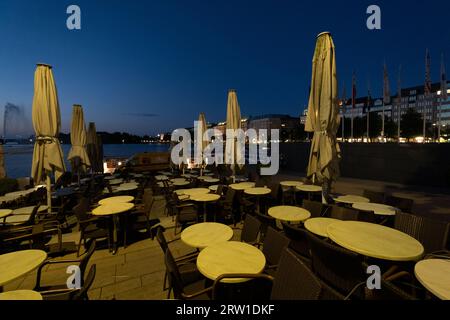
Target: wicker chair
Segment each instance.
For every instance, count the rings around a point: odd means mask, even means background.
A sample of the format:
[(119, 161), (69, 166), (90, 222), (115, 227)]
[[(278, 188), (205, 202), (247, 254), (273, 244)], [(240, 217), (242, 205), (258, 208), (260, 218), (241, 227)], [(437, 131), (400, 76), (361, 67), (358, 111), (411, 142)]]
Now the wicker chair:
[(212, 291), (212, 287), (204, 288), (205, 280), (203, 276), (199, 273), (194, 264), (191, 264), (191, 269), (187, 269), (183, 271), (180, 270), (178, 265), (172, 255), (170, 250), (166, 250), (165, 255), (166, 272), (168, 276), (169, 284), (168, 298), (170, 297), (170, 293), (173, 289), (174, 297), (176, 299), (186, 300), (190, 299), (209, 300), (207, 293)]
[(312, 269), (319, 278), (332, 288), (348, 298), (353, 296), (359, 299), (364, 299), (364, 289), (363, 285), (365, 285), (367, 276), (364, 271), (363, 264), (363, 257), (355, 253), (330, 243), (325, 240), (321, 239), (309, 232), (308, 231), (307, 235), (312, 257)]
[(244, 222), (244, 223), (241, 234), (241, 241), (249, 243), (255, 243), (258, 241), (258, 237), (260, 230), (261, 226), (261, 222), (256, 218), (250, 215), (246, 215)]
[(280, 254), (279, 266), (277, 271), (275, 277), (264, 274), (225, 274), (218, 277), (215, 281), (213, 287), (213, 298), (216, 299), (220, 282), (224, 279), (229, 278), (239, 278), (260, 279), (264, 279), (273, 283), (271, 291), (266, 294), (272, 300), (318, 300), (321, 294), (322, 288), (319, 280), (304, 264), (292, 250), (285, 248)]
[(285, 222), (282, 222), (283, 229), (286, 236), (290, 239), (289, 248), (295, 251), (306, 265), (309, 266), (311, 265), (311, 257), (310, 250), (306, 234), (308, 231), (301, 227), (294, 226)]
[(450, 238), (450, 223), (443, 222), (426, 218), (424, 217), (401, 212), (396, 214), (395, 219), (395, 229), (403, 232), (417, 239), (424, 247), (425, 254), (430, 254), (444, 250), (450, 250), (449, 246)]
[(268, 227), (271, 227), (275, 229), (278, 229), (276, 225), (276, 219), (268, 215), (260, 213), (257, 213), (256, 216), (261, 223), (260, 234), (260, 240), (263, 241), (264, 241), (267, 231)]
[(320, 202), (304, 199), (302, 207), (307, 210), (311, 213), (311, 217), (321, 217), (323, 214), (324, 205)]
[(288, 238), (282, 233), (278, 231), (271, 227), (267, 228), (267, 233), (262, 246), (262, 252), (266, 258), (266, 262), (265, 273), (273, 274), (277, 267), (280, 259), (281, 254), (285, 248), (287, 248), (290, 242), (289, 238)]
[(84, 280), (82, 287), (79, 289), (66, 289), (43, 291), (40, 292), (44, 300), (89, 300), (88, 291), (92, 285), (95, 279), (96, 271), (96, 266), (94, 263), (91, 267), (87, 276)]
[(377, 203), (384, 203), (385, 199), (385, 193), (383, 192), (379, 192), (371, 190), (365, 189), (364, 190), (362, 195), (370, 200), (370, 202)]
[(393, 196), (386, 196), (385, 203), (388, 205), (395, 207), (399, 209), (403, 212), (410, 213), (412, 212), (412, 208), (415, 202), (411, 199)]
[(331, 205), (331, 209), (329, 212), (329, 217), (341, 220), (358, 220), (359, 212), (358, 210), (353, 209), (339, 206), (335, 205)]

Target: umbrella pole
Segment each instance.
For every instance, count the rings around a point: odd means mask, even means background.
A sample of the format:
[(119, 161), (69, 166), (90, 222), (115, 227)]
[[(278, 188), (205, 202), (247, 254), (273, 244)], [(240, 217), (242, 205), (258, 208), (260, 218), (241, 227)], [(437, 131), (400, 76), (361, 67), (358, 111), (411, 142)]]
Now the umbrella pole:
[(47, 203), (48, 209), (47, 209), (49, 214), (50, 214), (52, 209), (51, 208), (51, 181), (50, 176), (47, 172), (46, 182), (47, 186)]

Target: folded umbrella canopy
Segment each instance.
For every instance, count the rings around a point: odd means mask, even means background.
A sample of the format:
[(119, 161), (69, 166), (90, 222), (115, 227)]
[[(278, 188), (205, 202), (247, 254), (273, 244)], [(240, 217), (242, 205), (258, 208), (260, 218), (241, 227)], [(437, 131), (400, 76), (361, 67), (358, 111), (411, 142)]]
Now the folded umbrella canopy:
[[(241, 114), (236, 92), (234, 89), (230, 89), (228, 93), (227, 111), (226, 122), (226, 130), (234, 130), (241, 129)], [(230, 135), (226, 134), (226, 159), (234, 159), (233, 163), (231, 163), (231, 167), (233, 171), (233, 176), (235, 173), (235, 164), (237, 163), (240, 169), (243, 165), (243, 160), (245, 155), (234, 135)]]
[(332, 183), (339, 175), (339, 166), (340, 150), (336, 140), (336, 135), (339, 125), (340, 119), (338, 113), (338, 91), (335, 56), (335, 47), (330, 33), (325, 32), (318, 35), (313, 61), (311, 86), (305, 130), (309, 132), (314, 132), (307, 171), (307, 177), (322, 183), (324, 199), (326, 200)]
[(71, 127), (71, 142), (72, 146), (69, 152), (68, 159), (72, 165), (72, 171), (78, 173), (78, 178), (81, 172), (85, 171), (86, 166), (90, 166), (90, 160), (86, 151), (86, 133), (83, 110), (80, 105), (74, 105), (73, 107)]
[(205, 133), (207, 129), (205, 115), (203, 112), (199, 114), (198, 125), (196, 140), (196, 155), (197, 159), (195, 159), (197, 164), (198, 162), (201, 166), (200, 176), (201, 175), (203, 175), (204, 152), (204, 150), (206, 147), (208, 142), (207, 141), (203, 139)]
[(87, 143), (86, 147), (89, 159), (90, 159), (90, 164), (92, 173), (103, 173), (103, 153), (101, 149), (100, 151), (99, 139), (96, 132), (96, 127), (94, 122), (90, 122), (88, 127), (87, 138)]
[(51, 206), (51, 186), (50, 175), (53, 171), (56, 181), (66, 170), (63, 158), (63, 154), (58, 137), (60, 130), (61, 119), (57, 92), (52, 72), (51, 66), (43, 64), (38, 64), (35, 72), (34, 85), (34, 94), (32, 108), (32, 120), (36, 138), (33, 155), (31, 175), (36, 183), (40, 183), (45, 176), (47, 177), (47, 199), (49, 210)]

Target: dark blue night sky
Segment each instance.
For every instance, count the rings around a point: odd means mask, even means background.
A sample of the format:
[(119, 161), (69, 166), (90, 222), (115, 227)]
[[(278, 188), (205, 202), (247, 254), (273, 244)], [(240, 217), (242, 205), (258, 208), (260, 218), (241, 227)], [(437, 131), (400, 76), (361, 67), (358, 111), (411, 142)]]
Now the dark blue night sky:
[[(265, 113), (285, 113), (297, 117), (306, 105), (311, 72), (311, 62), (317, 33), (331, 30), (336, 47), (340, 92), (345, 82), (349, 96), (352, 70), (357, 72), (358, 94), (365, 95), (369, 80), (375, 96), (381, 95), (384, 58), (388, 64), (392, 93), (396, 92), (397, 65), (402, 64), (402, 81), (405, 86), (423, 84), (425, 49), (430, 48), (433, 81), (439, 81), (440, 56), (443, 51), (447, 54), (447, 69), (450, 73), (450, 4), (449, 0), (423, 1), (274, 1), (218, 1), (194, 0), (127, 1), (73, 0), (19, 1), (1, 0), (0, 5), (0, 107), (10, 102), (24, 106), (30, 118), (35, 64), (41, 62), (52, 64), (59, 94), (64, 132), (69, 130), (72, 104), (77, 103), (84, 105), (86, 121), (96, 121), (98, 131), (125, 131), (140, 134), (152, 134), (180, 127), (192, 126), (200, 111), (204, 111), (209, 122), (225, 120), (227, 92), (229, 88), (236, 88), (243, 115), (257, 115)], [(66, 7), (71, 4), (80, 5), (82, 13), (82, 30), (72, 32), (66, 28)], [(366, 7), (371, 4), (380, 5), (382, 12), (382, 30), (374, 31), (366, 29)]]

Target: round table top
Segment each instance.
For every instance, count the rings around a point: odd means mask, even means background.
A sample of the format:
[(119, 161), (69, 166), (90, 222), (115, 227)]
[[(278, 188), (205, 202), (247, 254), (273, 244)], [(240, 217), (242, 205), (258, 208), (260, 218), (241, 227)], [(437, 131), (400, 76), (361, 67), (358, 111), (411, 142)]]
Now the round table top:
[(209, 202), (216, 201), (220, 199), (220, 195), (208, 193), (206, 194), (198, 194), (192, 195), (190, 196), (190, 200), (201, 202)]
[(322, 191), (322, 187), (317, 185), (312, 185), (302, 184), (304, 185), (299, 185), (295, 186), (296, 190), (300, 191), (309, 192), (320, 192)]
[(211, 191), (207, 188), (193, 188), (189, 189), (182, 189), (175, 191), (178, 194), (182, 194), (190, 196), (201, 194), (207, 194)]
[(6, 202), (13, 201), (17, 199), (17, 197), (10, 197), (4, 196), (0, 196), (0, 202), (3, 203), (1, 202)]
[(205, 248), (205, 247), (230, 240), (233, 236), (233, 232), (232, 228), (224, 224), (212, 222), (205, 222), (203, 223), (199, 223), (191, 226), (182, 231), (181, 235), (181, 239), (186, 245), (197, 248)]
[(13, 210), (9, 209), (0, 209), (0, 218), (3, 218), (9, 216), (11, 213), (12, 215)]
[(330, 224), (340, 221), (340, 220), (332, 218), (322, 217), (315, 217), (309, 219), (305, 221), (304, 225), (307, 230), (319, 236), (324, 237), (328, 237), (328, 234), (327, 229)]
[(125, 196), (120, 196), (110, 197), (100, 200), (98, 203), (101, 205), (118, 202), (126, 202), (124, 203), (130, 202), (134, 200), (134, 198), (135, 197), (131, 196), (123, 195)]
[(130, 210), (134, 207), (134, 203), (122, 202), (113, 202), (115, 203), (110, 203), (102, 205), (93, 209), (91, 214), (98, 216), (110, 215), (122, 213)]
[(177, 181), (173, 182), (173, 186), (185, 186), (190, 184), (190, 182), (185, 180), (183, 181)]
[(337, 202), (349, 204), (358, 203), (367, 203), (371, 201), (368, 198), (356, 195), (342, 195), (344, 196), (339, 196), (333, 199)]
[(414, 271), (416, 277), (423, 286), (430, 292), (437, 297), (443, 300), (450, 300), (450, 260), (446, 259), (427, 259), (419, 261), (415, 266)]
[(231, 184), (228, 186), (235, 190), (244, 190), (249, 188), (253, 188), (255, 185), (255, 183), (254, 182), (239, 182), (241, 183), (237, 183)]
[(194, 178), (198, 176), (194, 174), (188, 174), (190, 173), (186, 174), (182, 174), (181, 177), (188, 178)]
[(281, 181), (280, 184), (281, 186), (290, 187), (295, 187), (301, 185), (303, 185), (303, 182), (299, 181)]
[(212, 185), (207, 188), (210, 190), (216, 192), (219, 186), (220, 185)]
[(172, 182), (184, 182), (187, 180), (184, 178), (173, 178), (169, 180)]
[(300, 222), (305, 220), (309, 218), (311, 215), (309, 211), (303, 208), (292, 206), (276, 206), (268, 209), (268, 215), (269, 215), (274, 218), (282, 221), (293, 222)]
[(394, 261), (411, 261), (419, 259), (424, 254), (424, 248), (422, 244), (412, 237), (398, 230), (377, 224), (358, 221), (339, 221), (329, 225), (327, 231), (330, 239), (345, 248), (363, 255), (370, 257)]
[(161, 171), (157, 172), (164, 176), (172, 175), (172, 173), (168, 171)]
[(255, 187), (253, 188), (249, 188), (244, 190), (244, 194), (245, 193), (249, 195), (256, 195), (254, 196), (266, 195), (270, 193), (271, 193), (271, 189), (266, 187)]
[(44, 262), (47, 257), (47, 253), (44, 251), (31, 249), (33, 250), (25, 250), (17, 251), (10, 253), (0, 255), (0, 287), (7, 283), (16, 279), (32, 271), (38, 267)]
[(31, 290), (16, 290), (14, 291), (9, 291), (1, 293), (0, 294), (0, 300), (43, 300), (42, 295), (38, 292)]
[(110, 181), (109, 179), (109, 184), (112, 185), (117, 185), (122, 183), (123, 181), (123, 179), (111, 179)]
[(32, 214), (17, 214), (15, 215), (13, 214), (6, 217), (5, 223), (10, 224), (18, 224), (26, 222), (30, 219), (30, 215)]
[(135, 190), (139, 187), (136, 185), (122, 185), (118, 186), (115, 190), (113, 190), (114, 192), (129, 191)]
[(220, 179), (216, 178), (207, 178), (202, 180), (205, 182), (208, 183), (216, 183), (220, 181)]
[[(204, 248), (199, 254), (197, 258), (197, 268), (204, 276), (212, 280), (223, 274), (236, 273), (258, 274), (262, 272), (266, 263), (265, 255), (257, 248), (247, 243), (234, 241), (227, 241)], [(238, 278), (233, 279), (225, 279), (221, 282), (231, 283), (235, 283), (247, 281), (249, 279)]]
[(21, 190), (17, 191), (11, 192), (5, 194), (4, 196), (7, 197), (17, 197), (15, 198), (22, 196), (29, 194), (29, 193), (35, 191), (33, 190), (30, 191), (26, 190)]
[(165, 175), (158, 175), (154, 177), (156, 178), (154, 179), (159, 180), (168, 180), (169, 178)]
[(353, 203), (352, 207), (359, 210), (372, 212), (377, 215), (392, 216), (396, 215), (396, 214), (399, 210), (396, 208), (388, 205), (376, 203), (366, 202), (355, 202), (357, 203)]
[[(13, 214), (16, 215), (28, 214), (28, 215), (32, 214), (32, 212), (35, 206), (26, 206), (28, 207), (24, 207), (13, 210)], [(49, 206), (45, 205), (40, 205), (38, 209), (38, 212), (43, 212), (47, 210)]]

